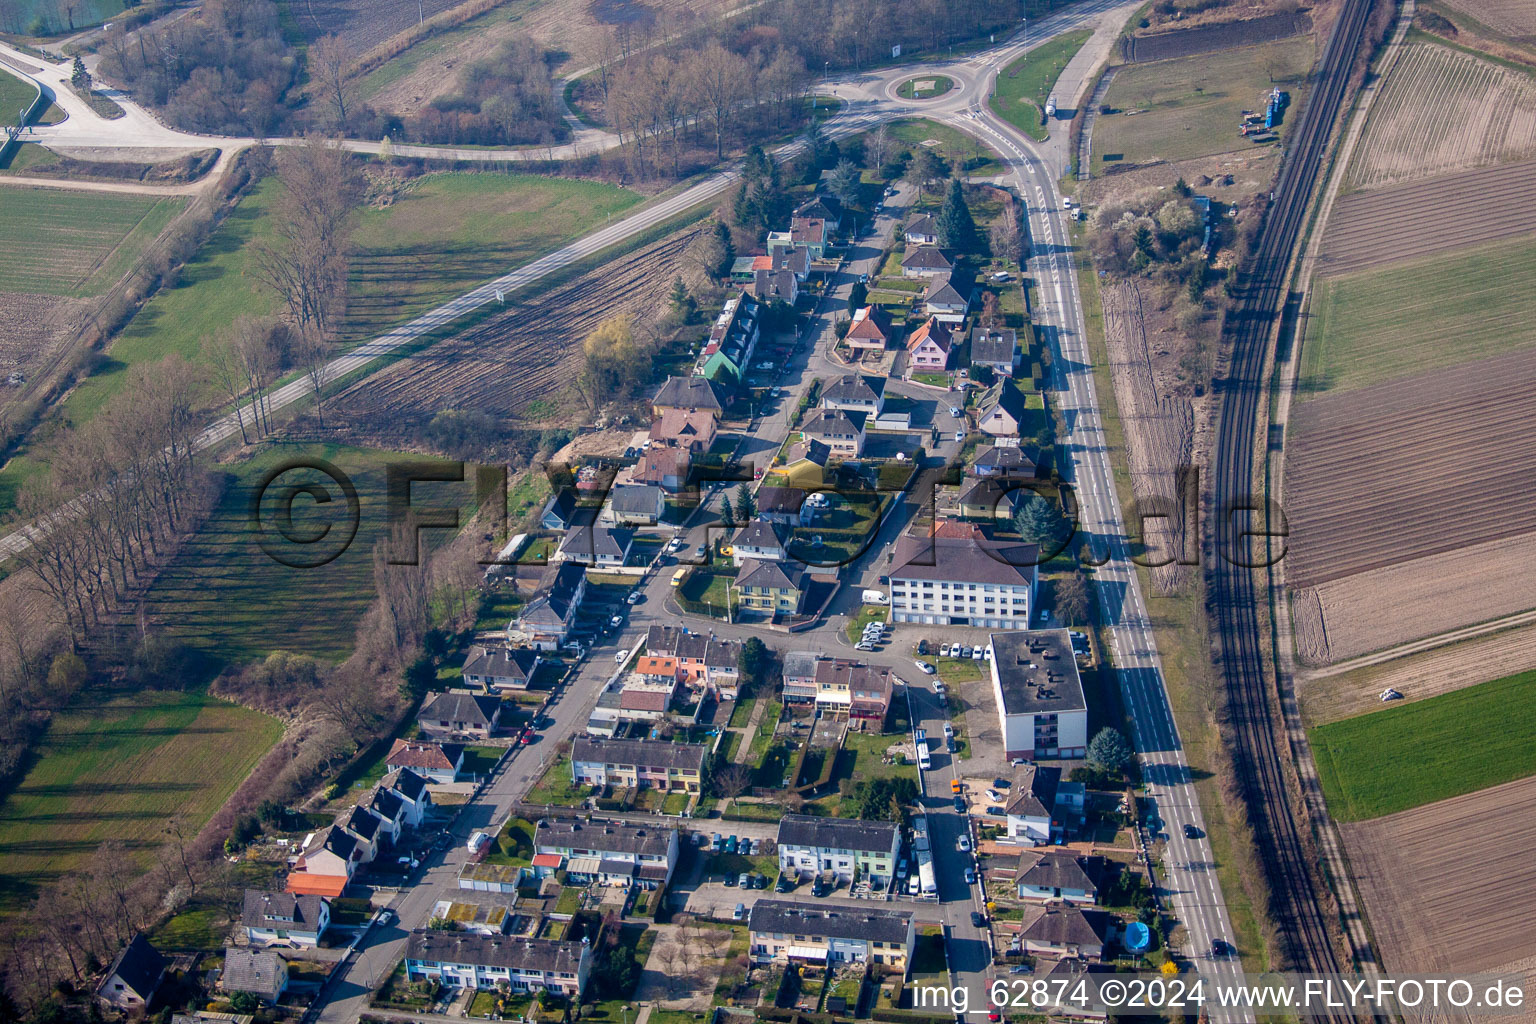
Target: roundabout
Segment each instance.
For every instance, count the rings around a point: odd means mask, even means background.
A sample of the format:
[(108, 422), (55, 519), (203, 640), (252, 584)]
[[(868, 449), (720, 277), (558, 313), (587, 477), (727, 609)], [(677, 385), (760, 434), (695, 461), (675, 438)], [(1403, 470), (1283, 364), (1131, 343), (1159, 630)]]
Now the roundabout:
[(895, 94), (902, 99), (923, 101), (937, 98), (961, 87), (953, 78), (939, 74), (930, 74), (905, 80), (897, 86)]

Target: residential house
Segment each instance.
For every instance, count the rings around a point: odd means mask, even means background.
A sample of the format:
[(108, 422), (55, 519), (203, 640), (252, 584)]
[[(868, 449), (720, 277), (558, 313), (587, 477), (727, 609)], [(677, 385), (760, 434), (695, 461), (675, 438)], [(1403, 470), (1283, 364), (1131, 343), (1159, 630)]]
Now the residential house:
[(701, 377), (675, 377), (669, 376), (653, 397), (651, 401), (653, 416), (659, 416), (667, 409), (701, 409), (713, 411), (719, 417), (726, 404), (726, 393), (711, 382)]
[(692, 454), (700, 454), (708, 451), (717, 436), (717, 414), (707, 409), (667, 409), (654, 419), (649, 432), (651, 447), (662, 446), (682, 449)]
[(796, 487), (762, 486), (756, 494), (758, 517), (771, 523), (790, 528), (807, 525), (813, 517), (813, 509), (806, 502), (807, 490)]
[(655, 889), (668, 884), (679, 857), (679, 829), (650, 824), (638, 825), (620, 821), (584, 821), (573, 819), (544, 819), (538, 822), (534, 844), (536, 854), (557, 854), (566, 859), (567, 876), (616, 884), (633, 882), (643, 889)]
[(783, 529), (777, 524), (758, 517), (740, 528), (731, 539), (734, 564), (739, 567), (749, 560), (764, 561), (784, 561), (787, 557)]
[(1028, 855), (1033, 861), (1015, 874), (1018, 898), (1033, 901), (1060, 901), (1089, 905), (1097, 903), (1099, 886), (1096, 877), (1102, 864), (1101, 859), (1084, 857), (1061, 851), (1052, 850)]
[(677, 493), (686, 487), (692, 460), (688, 449), (659, 446), (651, 446), (643, 454), (630, 475), (634, 483), (658, 486), (667, 493)]
[(1055, 904), (1044, 907), (1026, 907), (1020, 930), (1024, 952), (1035, 955), (1042, 954), (1057, 957), (1101, 958), (1110, 932), (1111, 919), (1108, 914), (1097, 910), (1085, 910), (1071, 904)]
[(1056, 817), (1058, 792), (1062, 784), (1060, 768), (1027, 764), (1015, 768), (1012, 784), (1005, 804), (1006, 834), (1009, 839), (1039, 845), (1049, 843), (1053, 835), (1060, 835), (1062, 830)]
[(831, 232), (828, 222), (821, 217), (795, 215), (791, 219), (790, 241), (793, 246), (805, 246), (813, 260), (824, 259)]
[(711, 690), (723, 699), (736, 700), (739, 683), (739, 665), (742, 648), (741, 642), (724, 640), (678, 627), (651, 625), (648, 630), (645, 648), (648, 654), (666, 655), (674, 659), (680, 679), (691, 688)]
[(959, 325), (964, 323), (969, 310), (970, 282), (957, 279), (957, 275), (952, 273), (936, 275), (930, 278), (929, 283), (922, 296), (922, 307), (924, 313), (947, 324)]
[(115, 957), (95, 992), (98, 1000), (124, 1011), (143, 1011), (148, 1009), (169, 965), (168, 961), (154, 948), (142, 934), (136, 933), (127, 945)]
[(817, 662), (814, 677), (817, 707), (830, 717), (845, 717), (862, 726), (873, 726), (878, 730), (886, 720), (894, 688), (893, 676), (889, 669), (874, 668), (864, 664), (840, 659), (824, 658)]
[(737, 595), (737, 608), (741, 611), (750, 611), (773, 615), (781, 614), (788, 615), (798, 614), (804, 605), (807, 588), (804, 571), (781, 561), (761, 561), (749, 559), (742, 564), (735, 579), (730, 584), (729, 589)]
[(1031, 480), (1039, 477), (1039, 469), (1030, 451), (1020, 445), (997, 445), (983, 448), (976, 452), (970, 466), (970, 473), (978, 477), (1008, 480)]
[(903, 276), (907, 278), (923, 278), (950, 274), (954, 269), (954, 264), (940, 249), (933, 245), (921, 245), (908, 250), (901, 261)]
[(872, 416), (878, 416), (884, 407), (885, 378), (855, 374), (846, 374), (837, 378), (827, 385), (822, 394), (821, 403), (824, 408), (862, 413)]
[(1026, 401), (1024, 395), (1011, 378), (1006, 378), (996, 382), (984, 392), (977, 406), (977, 428), (995, 438), (1018, 438), (1021, 425), (1025, 421)]
[(374, 861), (386, 847), (398, 841), (400, 831), (394, 823), (374, 813), (365, 806), (355, 805), (351, 810), (343, 814), (338, 820), (338, 824), (356, 840), (362, 853), (361, 863), (366, 864)]
[(460, 674), (465, 684), (499, 692), (527, 690), (542, 660), (540, 652), (531, 648), (500, 645), (474, 645), (469, 648)]
[(993, 656), (989, 664), (1001, 728), (1006, 758), (1079, 758), (1085, 755), (1087, 744), (1087, 708), (1083, 689), (1067, 629), (991, 633), (990, 640)]
[(865, 437), (865, 414), (824, 408), (811, 411), (802, 427), (802, 437), (807, 440), (818, 441), (825, 445), (833, 456), (848, 459), (856, 458), (862, 453)]
[(815, 702), (817, 693), (816, 672), (818, 664), (825, 656), (816, 651), (801, 650), (786, 652), (781, 659), (782, 687), (782, 697), (785, 704), (811, 705)]
[(522, 634), (531, 648), (543, 651), (555, 650), (565, 643), (586, 591), (586, 566), (577, 560), (552, 561), (544, 570), (533, 595), (520, 611), (514, 623), (516, 631)]
[[(619, 719), (629, 721), (655, 721), (663, 717), (677, 698), (679, 683), (674, 671), (673, 676), (633, 673), (621, 685), (617, 707)], [(639, 660), (653, 672), (656, 667), (653, 663), (672, 659), (656, 659), (646, 656)]]
[(419, 742), (397, 737), (386, 757), (386, 771), (394, 771), (401, 768), (409, 768), (432, 782), (446, 784), (458, 781), (462, 768), (464, 749), (463, 745), (451, 743)]
[(935, 317), (931, 317), (909, 336), (906, 343), (908, 358), (908, 375), (923, 373), (943, 373), (947, 369), (953, 346), (953, 339), (948, 325)]
[(452, 736), (463, 735), (484, 738), (496, 731), (500, 720), (501, 702), (498, 698), (461, 692), (441, 692), (428, 694), (418, 714), (419, 732), (425, 736)]
[(369, 805), (372, 810), (404, 827), (416, 828), (420, 826), (432, 802), (427, 780), (412, 769), (402, 768), (386, 775), (376, 789), (374, 799)]
[(996, 543), (970, 538), (904, 536), (898, 539), (889, 575), (892, 621), (929, 624), (982, 626), (1000, 629), (1027, 629), (1031, 623), (1037, 574), (1038, 549), (1033, 545)]
[(832, 455), (831, 448), (825, 443), (816, 439), (803, 438), (785, 450), (785, 463), (781, 473), (795, 486), (820, 487), (824, 481), (824, 471)]
[(334, 898), (341, 896), (363, 858), (364, 850), (354, 835), (334, 824), (311, 834), (292, 863), (285, 887), (287, 892), (300, 895), (316, 895)]
[(794, 210), (794, 217), (811, 218), (820, 218), (826, 222), (830, 234), (841, 229), (845, 214), (841, 202), (831, 195), (818, 194), (804, 202)]
[(754, 905), (748, 920), (749, 954), (754, 962), (811, 962), (829, 965), (856, 963), (890, 967), (904, 975), (909, 967), (915, 943), (913, 911), (880, 907), (812, 906), (786, 900), (759, 899)]
[(546, 502), (541, 513), (540, 524), (546, 530), (565, 530), (571, 525), (577, 509), (577, 500), (575, 492), (572, 488), (562, 487), (553, 494)]
[(250, 994), (269, 1005), (277, 1003), (286, 989), (289, 981), (287, 963), (275, 950), (255, 949), (230, 946), (224, 949), (224, 962), (218, 982), (219, 988), (227, 994), (242, 992)]
[(782, 302), (794, 306), (799, 294), (799, 282), (794, 273), (788, 269), (776, 270), (759, 270), (755, 271), (751, 294), (757, 299), (764, 302)]
[(744, 369), (749, 365), (760, 337), (760, 304), (750, 296), (737, 292), (724, 302), (704, 343), (701, 359), (722, 352), (739, 369)]
[(628, 557), (634, 536), (633, 531), (625, 528), (611, 528), (596, 526), (583, 526), (568, 531), (554, 556), (556, 560), (572, 561), (585, 565), (606, 568), (621, 567)]
[(707, 747), (703, 744), (691, 744), (649, 739), (604, 739), (578, 737), (573, 741), (571, 757), (573, 783), (592, 786), (607, 785), (696, 793), (700, 790)]
[(978, 326), (972, 330), (970, 341), (970, 358), (972, 367), (987, 367), (1000, 376), (1013, 377), (1020, 367), (1021, 355), (1017, 339), (1017, 333), (1014, 329)]
[(854, 311), (844, 342), (858, 355), (866, 353), (880, 353), (885, 351), (894, 335), (891, 318), (882, 306), (868, 305)]
[(908, 245), (917, 246), (925, 245), (932, 246), (937, 244), (939, 240), (937, 220), (930, 214), (926, 213), (920, 213), (909, 220), (904, 229), (905, 240)]
[(785, 813), (776, 832), (780, 872), (803, 878), (829, 873), (850, 884), (856, 876), (878, 890), (887, 889), (893, 879), (901, 841), (900, 828), (893, 822), (824, 817)]
[(504, 984), (514, 993), (549, 993), (579, 1001), (591, 972), (593, 955), (590, 943), (499, 935), (485, 935), (470, 931), (416, 930), (411, 931), (404, 955), (408, 981), (434, 980), (446, 987), (492, 990)]
[(314, 947), (330, 922), (330, 902), (322, 896), (246, 889), (243, 898), (241, 922), (250, 945), (263, 945), (275, 942), (285, 942), (304, 947)]
[(959, 502), (959, 511), (962, 516), (970, 519), (1003, 520), (1011, 519), (1032, 492), (1017, 482), (988, 477), (973, 477), (962, 486)]
[(772, 271), (787, 270), (794, 274), (797, 282), (804, 283), (808, 278), (813, 259), (810, 249), (804, 245), (793, 245), (786, 248), (776, 248), (770, 257)]
[(614, 488), (610, 493), (607, 505), (607, 512), (613, 522), (623, 526), (654, 525), (660, 520), (665, 510), (664, 492), (658, 485), (623, 485)]

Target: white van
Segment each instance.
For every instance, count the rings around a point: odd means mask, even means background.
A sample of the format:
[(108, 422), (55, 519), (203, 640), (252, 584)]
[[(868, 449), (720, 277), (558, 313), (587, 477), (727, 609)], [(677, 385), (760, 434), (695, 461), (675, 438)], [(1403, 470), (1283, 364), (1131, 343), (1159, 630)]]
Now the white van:
[(862, 591), (862, 601), (866, 604), (889, 605), (889, 596), (883, 591), (871, 589), (866, 589)]

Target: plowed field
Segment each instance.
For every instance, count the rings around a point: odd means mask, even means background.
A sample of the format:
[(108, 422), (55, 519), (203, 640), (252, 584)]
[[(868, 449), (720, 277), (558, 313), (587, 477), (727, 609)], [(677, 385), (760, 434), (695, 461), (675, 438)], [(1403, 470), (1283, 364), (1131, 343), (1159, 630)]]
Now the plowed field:
[(1527, 0), (1447, 0), (1450, 6), (1471, 16), (1489, 27), (1512, 36), (1536, 36), (1536, 5)]
[(1536, 161), (1528, 161), (1349, 194), (1338, 200), (1329, 216), (1318, 272), (1333, 275), (1483, 242), (1536, 231)]
[(1530, 855), (1536, 840), (1536, 778), (1529, 778), (1367, 822), (1340, 825), (1371, 924), (1388, 973), (1434, 974), (1443, 972), (1493, 970), (1536, 947), (1536, 858)]
[(1530, 431), (1530, 416), (1536, 405), (1536, 351), (1528, 350), (1345, 394), (1327, 395), (1302, 404), (1293, 411), (1286, 469), (1286, 508), (1291, 534), (1286, 573), (1292, 585), (1312, 584), (1536, 529), (1536, 435)]
[(356, 52), (362, 53), (400, 32), (417, 24), (420, 18), (428, 18), (457, 6), (464, 0), (295, 0), (290, 6), (296, 22), (307, 37), (313, 39), (328, 34), (336, 34), (350, 44)]
[(433, 414), (444, 409), (476, 410), (499, 416), (517, 415), (536, 401), (554, 399), (570, 384), (581, 366), (581, 342), (601, 321), (625, 312), (646, 319), (660, 310), (675, 277), (690, 270), (684, 253), (699, 229), (688, 229), (614, 260), (550, 292), (509, 305), (506, 311), (483, 325), (432, 346), (350, 386), (334, 401), (344, 412), (416, 416)]
[(1536, 154), (1536, 79), (1477, 57), (1434, 44), (1416, 43), (1407, 46), (1376, 100), (1346, 181), (1350, 188), (1372, 188), (1520, 159)]

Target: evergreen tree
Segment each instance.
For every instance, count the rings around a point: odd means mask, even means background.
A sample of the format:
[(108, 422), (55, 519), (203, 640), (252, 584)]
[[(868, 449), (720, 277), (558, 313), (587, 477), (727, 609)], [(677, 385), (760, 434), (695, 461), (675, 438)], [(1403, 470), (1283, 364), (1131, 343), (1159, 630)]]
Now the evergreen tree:
[(719, 243), (720, 261), (712, 270), (714, 278), (723, 280), (729, 275), (736, 256), (734, 244), (730, 230), (724, 222), (717, 221), (715, 225), (715, 234)]
[(736, 501), (735, 505), (737, 519), (744, 524), (755, 518), (757, 511), (755, 497), (747, 483), (742, 482), (736, 490)]
[(1134, 758), (1134, 752), (1127, 740), (1115, 729), (1106, 727), (1096, 734), (1090, 743), (1087, 752), (1087, 760), (1090, 765), (1111, 773), (1122, 773)]
[(938, 220), (938, 234), (941, 245), (961, 253), (971, 253), (976, 251), (978, 246), (978, 233), (964, 196), (963, 186), (959, 179), (951, 179), (949, 189)]
[(867, 304), (868, 290), (866, 285), (861, 282), (855, 282), (850, 291), (848, 302), (848, 307), (851, 311), (855, 311), (861, 308)]
[(78, 91), (87, 92), (91, 89), (92, 77), (84, 65), (81, 58), (78, 54), (74, 56), (71, 75), (71, 85)]
[(1049, 500), (1038, 494), (1031, 494), (1013, 517), (1013, 525), (1024, 541), (1041, 546), (1042, 559), (1061, 545), (1065, 538), (1065, 525), (1064, 518), (1058, 508)]

